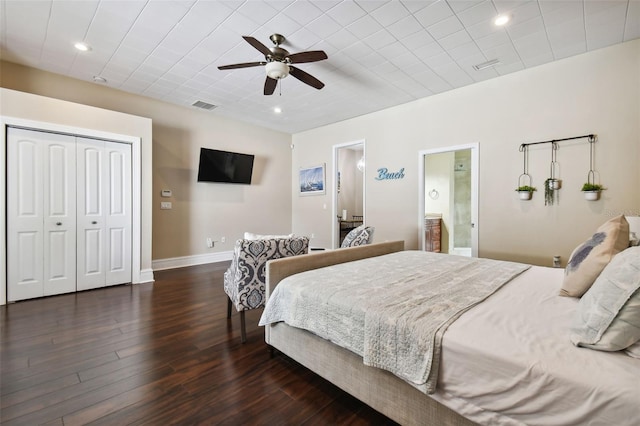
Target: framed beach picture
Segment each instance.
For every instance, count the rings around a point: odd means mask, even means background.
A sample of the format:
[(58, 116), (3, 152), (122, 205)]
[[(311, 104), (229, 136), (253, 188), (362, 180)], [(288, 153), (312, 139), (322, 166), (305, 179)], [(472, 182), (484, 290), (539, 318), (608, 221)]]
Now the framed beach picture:
[(307, 168), (301, 168), (299, 172), (299, 195), (318, 195), (325, 194), (325, 164), (320, 165)]

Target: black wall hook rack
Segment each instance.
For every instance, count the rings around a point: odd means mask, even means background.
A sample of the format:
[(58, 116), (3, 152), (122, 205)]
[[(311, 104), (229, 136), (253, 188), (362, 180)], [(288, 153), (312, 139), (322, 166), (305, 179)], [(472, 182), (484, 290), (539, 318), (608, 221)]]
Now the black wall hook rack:
[(519, 146), (519, 151), (522, 152), (529, 146), (533, 145), (544, 144), (552, 143), (554, 148), (557, 149), (557, 143), (559, 142), (578, 139), (587, 138), (589, 143), (594, 143), (596, 139), (596, 134), (589, 134), (587, 135), (577, 136), (573, 137), (544, 141), (529, 143), (524, 143)]

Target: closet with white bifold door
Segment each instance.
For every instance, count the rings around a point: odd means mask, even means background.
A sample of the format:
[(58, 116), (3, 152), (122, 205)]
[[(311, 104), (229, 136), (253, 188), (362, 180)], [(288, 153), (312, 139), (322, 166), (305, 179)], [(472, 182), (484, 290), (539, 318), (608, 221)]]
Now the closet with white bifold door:
[(14, 301), (131, 282), (132, 255), (131, 144), (40, 131), (8, 127), (7, 135), (7, 301)]

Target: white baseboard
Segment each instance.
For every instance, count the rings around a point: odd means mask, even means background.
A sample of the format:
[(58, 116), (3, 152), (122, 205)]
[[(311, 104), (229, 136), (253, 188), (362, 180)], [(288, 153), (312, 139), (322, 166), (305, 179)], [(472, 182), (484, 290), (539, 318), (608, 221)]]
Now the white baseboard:
[(231, 260), (233, 255), (233, 251), (229, 251), (225, 252), (222, 252), (207, 254), (196, 255), (154, 260), (152, 262), (152, 267), (154, 271), (184, 267)]
[(139, 282), (133, 283), (135, 284), (146, 283), (155, 281), (154, 280), (153, 269), (145, 269), (140, 271), (140, 278)]

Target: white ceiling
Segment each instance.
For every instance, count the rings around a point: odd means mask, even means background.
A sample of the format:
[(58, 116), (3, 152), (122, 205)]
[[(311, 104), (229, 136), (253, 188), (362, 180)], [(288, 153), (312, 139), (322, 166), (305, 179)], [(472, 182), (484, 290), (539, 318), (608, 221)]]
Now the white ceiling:
[[(640, 0), (446, 0), (426, 1), (370, 0), (350, 1), (330, 0), (316, 1), (294, 0), (275, 1), (153, 0), (0, 0), (1, 59), (91, 82), (96, 75), (105, 78), (109, 87), (193, 108), (194, 101), (203, 101), (218, 106), (208, 113), (225, 116), (290, 133), (311, 129), (535, 66), (640, 37)], [(319, 91), (290, 76), (283, 80), (273, 96), (262, 95), (265, 76), (263, 67), (219, 71), (217, 66), (265, 59), (260, 53), (240, 37), (249, 34), (270, 47), (269, 34), (282, 33), (287, 39), (283, 46), (291, 53), (309, 50), (324, 50), (329, 57), (326, 61), (296, 65), (327, 84)], [(506, 27), (495, 27), (493, 19), (504, 12), (512, 17)], [(496, 58), (500, 64), (478, 72), (472, 66)], [(92, 47), (88, 53), (75, 50), (72, 44), (83, 40)], [(275, 105), (282, 108), (280, 115), (273, 112)]]

